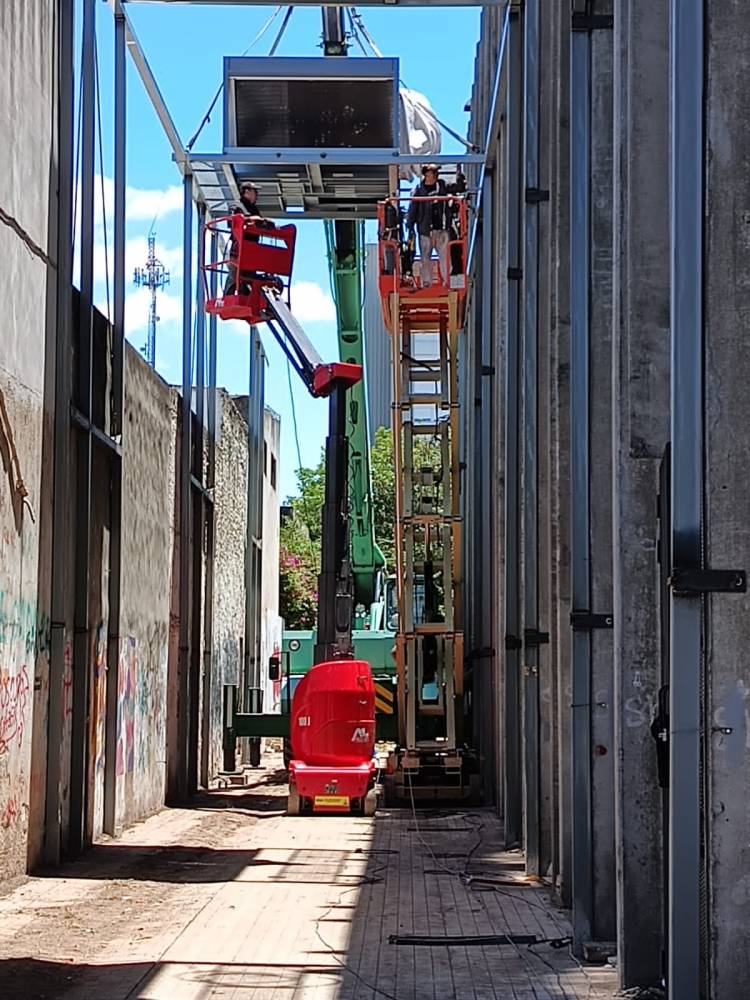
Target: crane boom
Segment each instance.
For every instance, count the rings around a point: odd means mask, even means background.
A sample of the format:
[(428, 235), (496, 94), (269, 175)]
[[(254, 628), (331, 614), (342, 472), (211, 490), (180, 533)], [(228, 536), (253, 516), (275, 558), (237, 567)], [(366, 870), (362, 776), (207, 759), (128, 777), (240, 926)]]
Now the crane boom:
[[(382, 628), (381, 621), (385, 557), (376, 543), (369, 448), (368, 419), (364, 379), (351, 389), (347, 417), (347, 434), (349, 442), (350, 556), (354, 585), (354, 601), (368, 608), (371, 628)], [(364, 236), (362, 224), (355, 221), (338, 220), (325, 222), (332, 284), (336, 308), (340, 357), (340, 361), (364, 367), (364, 345), (362, 280), (363, 276)]]

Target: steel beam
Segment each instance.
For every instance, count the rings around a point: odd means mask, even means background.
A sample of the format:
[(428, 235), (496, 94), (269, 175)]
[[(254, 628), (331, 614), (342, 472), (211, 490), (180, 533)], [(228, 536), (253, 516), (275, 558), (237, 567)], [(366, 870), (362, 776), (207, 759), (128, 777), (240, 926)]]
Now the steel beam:
[[(485, 159), (482, 153), (467, 153), (422, 155), (418, 154), (403, 154), (387, 148), (346, 148), (323, 150), (316, 148), (286, 148), (282, 150), (264, 147), (229, 147), (222, 153), (202, 153), (188, 154), (187, 164), (197, 171), (201, 167), (226, 164), (235, 165), (297, 165), (318, 164), (332, 166), (394, 166), (432, 162), (440, 165), (461, 164), (483, 164)], [(173, 157), (178, 163), (176, 153)]]
[[(704, 465), (703, 412), (703, 310), (704, 16), (704, 0), (671, 0), (671, 372), (671, 425), (672, 547), (673, 565), (699, 569), (702, 564), (701, 531)], [(700, 869), (701, 643), (703, 608), (701, 596), (690, 596), (671, 590), (670, 720), (668, 907), (668, 987), (670, 1000), (698, 1000), (700, 993)]]
[(192, 384), (191, 358), (192, 352), (192, 207), (192, 176), (186, 173), (184, 181), (183, 228), (183, 320), (180, 461), (180, 503), (179, 514), (180, 536), (179, 585), (179, 635), (176, 768), (176, 780), (172, 796), (178, 801), (184, 800), (188, 793), (189, 732), (190, 608), (190, 522), (191, 512)]
[(494, 168), (499, 132), (507, 105), (506, 58), (510, 28), (510, 19), (513, 14), (511, 4), (507, 3), (498, 51), (497, 62), (484, 148), (485, 152), (479, 178), (476, 200), (476, 213), (469, 240), (467, 267), (467, 274), (473, 273), (473, 262), (476, 244), (478, 220), (480, 216), (481, 200), (484, 187), (484, 173)]
[(46, 864), (59, 865), (61, 850), (61, 757), (63, 742), (63, 692), (66, 642), (67, 552), (69, 530), (70, 430), (70, 372), (72, 273), (73, 265), (72, 238), (74, 99), (73, 83), (74, 23), (74, 3), (70, 0), (59, 4), (57, 85), (58, 89), (58, 151), (57, 174), (58, 208), (55, 258), (57, 262), (56, 281), (55, 400), (52, 549), (52, 585), (50, 619), (50, 664), (44, 845), (43, 854)]
[(184, 176), (187, 170), (186, 161), (187, 153), (160, 90), (159, 86), (136, 36), (132, 23), (125, 9), (125, 2), (120, 2), (117, 7), (125, 21), (127, 49), (140, 76), (148, 96), (171, 146), (175, 160)]
[[(507, 0), (359, 0), (358, 7), (378, 7), (382, 8), (405, 7), (498, 7), (503, 5)], [(208, 6), (231, 5), (244, 6), (267, 6), (268, 0), (121, 0), (125, 3), (147, 5), (163, 4), (175, 6), (201, 5)], [(285, 6), (316, 7), (321, 7), (320, 0), (293, 0)], [(344, 7), (349, 6), (348, 0), (334, 0), (325, 5), (331, 7)]]
[[(90, 426), (85, 430), (79, 430), (77, 436), (76, 500), (75, 535), (73, 683), (70, 786), (69, 854), (73, 857), (80, 856), (86, 836), (88, 705), (90, 654), (89, 588), (93, 443)], [(75, 398), (79, 410), (89, 423), (93, 416), (93, 365), (94, 199), (96, 116), (95, 112), (96, 76), (95, 66), (96, 10), (95, 0), (83, 0), (81, 125), (82, 139), (81, 168), (81, 250), (80, 304)]]
[[(524, 19), (524, 120), (525, 204), (523, 266), (524, 282), (523, 363), (523, 606), (524, 634), (539, 632), (538, 607), (538, 430), (537, 426), (539, 218), (539, 200), (530, 200), (528, 193), (539, 189), (539, 51), (540, 17), (538, 0), (527, 0)], [(524, 768), (523, 799), (526, 870), (539, 875), (540, 752), (539, 743), (539, 644), (524, 642), (523, 677), (523, 718)]]
[[(203, 708), (202, 719), (201, 772), (201, 784), (207, 788), (212, 776), (210, 772), (210, 738), (211, 716), (210, 709), (213, 683), (214, 651), (213, 640), (215, 544), (216, 524), (216, 507), (214, 503), (206, 505), (204, 625), (203, 670), (202, 693)], [(217, 390), (216, 386), (217, 344), (217, 314), (211, 314), (208, 323), (208, 343), (207, 442), (208, 448), (206, 482), (207, 490), (213, 493), (215, 486), (217, 424)], [(216, 265), (218, 258), (218, 240), (216, 234), (212, 234), (210, 245), (211, 262)], [(212, 270), (209, 279), (209, 298), (215, 298), (218, 283), (216, 270)]]
[(484, 802), (491, 805), (497, 784), (495, 738), (498, 723), (492, 716), (498, 703), (495, 693), (495, 638), (493, 620), (496, 569), (495, 556), (495, 520), (492, 501), (494, 442), (496, 431), (493, 384), (495, 370), (493, 337), (495, 292), (493, 288), (493, 278), (495, 259), (493, 186), (495, 179), (495, 172), (484, 172), (482, 210), (482, 250), (481, 321), (478, 335), (477, 427), (476, 431), (480, 470), (479, 487), (474, 506), (478, 513), (480, 546), (475, 555), (479, 570), (474, 600), (478, 608), (478, 628), (473, 641), (478, 648), (477, 665), (480, 672), (479, 697), (487, 703), (480, 709), (481, 745), (488, 772), (483, 779)]
[[(590, 197), (591, 97), (591, 40), (588, 32), (571, 32), (571, 150), (571, 228), (570, 232), (571, 288), (571, 580), (573, 612), (590, 608), (590, 571), (589, 548), (590, 511), (589, 484), (589, 359)], [(573, 846), (572, 873), (574, 945), (579, 955), (582, 942), (591, 939), (593, 916), (591, 735), (590, 731), (591, 683), (590, 672), (591, 636), (589, 631), (572, 630), (572, 694)]]
[[(126, 166), (126, 24), (123, 16), (116, 12), (114, 21), (114, 307), (112, 330), (112, 380), (109, 437), (120, 441), (123, 432), (124, 376), (125, 253), (126, 233), (125, 210)], [(109, 463), (110, 481), (110, 520), (108, 606), (108, 638), (106, 691), (103, 829), (109, 836), (117, 833), (116, 797), (117, 706), (119, 681), (121, 588), (122, 490), (122, 463), (120, 455), (110, 455)]]
[(504, 756), (504, 817), (506, 846), (518, 844), (522, 836), (520, 726), (520, 656), (519, 639), (522, 629), (520, 589), (519, 402), (520, 375), (519, 358), (521, 302), (521, 208), (524, 177), (521, 143), (523, 96), (523, 12), (510, 13), (508, 42), (507, 125), (507, 175), (508, 197), (506, 213), (507, 235), (507, 313), (505, 451), (506, 462), (505, 503), (505, 574), (504, 589), (506, 637), (504, 659), (505, 706), (503, 732)]

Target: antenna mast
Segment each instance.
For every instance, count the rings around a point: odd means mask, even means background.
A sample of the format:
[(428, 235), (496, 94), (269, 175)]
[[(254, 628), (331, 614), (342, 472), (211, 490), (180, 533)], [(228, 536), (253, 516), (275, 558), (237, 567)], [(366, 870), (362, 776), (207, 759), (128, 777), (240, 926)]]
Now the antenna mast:
[(137, 287), (144, 287), (149, 289), (151, 295), (149, 313), (147, 342), (141, 349), (150, 367), (155, 368), (156, 342), (156, 327), (159, 320), (156, 309), (156, 293), (170, 283), (170, 274), (156, 256), (155, 251), (155, 233), (152, 229), (148, 236), (148, 250), (146, 266), (142, 268), (136, 268), (134, 272), (134, 282)]

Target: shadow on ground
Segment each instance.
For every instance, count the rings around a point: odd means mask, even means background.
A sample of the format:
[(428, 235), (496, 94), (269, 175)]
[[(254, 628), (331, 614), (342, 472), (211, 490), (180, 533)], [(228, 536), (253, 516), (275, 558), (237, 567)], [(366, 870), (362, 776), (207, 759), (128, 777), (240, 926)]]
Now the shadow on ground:
[(256, 965), (245, 963), (191, 963), (189, 967), (166, 962), (140, 963), (93, 964), (49, 961), (29, 958), (0, 960), (0, 997), (4, 1000), (120, 1000), (150, 997), (152, 988), (164, 996), (165, 979), (174, 991), (175, 1000), (183, 995), (181, 987), (191, 996), (196, 995), (196, 987), (203, 988), (201, 995), (210, 996), (214, 989), (225, 991), (240, 991), (239, 995), (252, 996), (255, 990), (280, 990), (283, 996), (291, 996), (313, 979), (317, 984), (327, 982), (334, 987), (338, 977), (337, 970), (314, 962), (303, 965)]

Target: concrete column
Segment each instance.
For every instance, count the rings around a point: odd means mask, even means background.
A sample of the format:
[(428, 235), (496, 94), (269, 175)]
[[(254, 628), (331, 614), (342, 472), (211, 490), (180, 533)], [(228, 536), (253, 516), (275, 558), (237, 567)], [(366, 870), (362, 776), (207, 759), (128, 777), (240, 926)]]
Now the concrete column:
[(553, 90), (550, 102), (553, 131), (550, 142), (550, 294), (549, 313), (550, 335), (550, 446), (551, 456), (550, 507), (551, 589), (550, 644), (552, 676), (553, 738), (556, 828), (551, 865), (561, 902), (568, 907), (571, 903), (572, 774), (571, 769), (571, 673), (569, 623), (571, 605), (570, 572), (570, 201), (570, 6), (566, 3), (556, 3), (549, 14), (552, 23), (551, 60), (554, 67)]
[[(539, 630), (552, 638), (551, 621), (551, 604), (553, 580), (551, 494), (553, 469), (551, 443), (552, 358), (551, 353), (551, 299), (554, 265), (551, 248), (553, 238), (551, 208), (549, 199), (539, 212), (538, 229), (538, 383), (537, 401), (538, 421), (538, 468), (537, 487), (538, 509), (538, 570), (537, 593)], [(555, 658), (551, 641), (539, 646), (539, 737), (540, 741), (539, 840), (538, 872), (549, 877), (553, 874), (554, 843), (557, 835), (556, 812), (557, 790), (556, 761), (556, 699), (553, 673)], [(539, 187), (549, 193), (556, 159), (553, 152), (555, 145), (554, 99), (556, 91), (556, 78), (560, 68), (555, 56), (556, 35), (558, 27), (556, 11), (543, 6), (541, 11), (539, 61), (540, 86), (539, 115)]]
[[(611, 615), (613, 603), (612, 582), (612, 339), (613, 95), (613, 30), (605, 28), (591, 32), (591, 216), (589, 366), (590, 408), (589, 468), (590, 520), (590, 613)], [(591, 677), (590, 688), (593, 915), (591, 930), (594, 940), (614, 942), (616, 933), (615, 860), (613, 633), (611, 628), (591, 629)], [(596, 15), (612, 14), (612, 0), (597, 0)]]
[(669, 435), (669, 18), (668, 5), (654, 5), (647, 0), (617, 0), (615, 22), (615, 67), (613, 341), (613, 448), (615, 757), (618, 968), (622, 987), (655, 985), (660, 981), (662, 941), (661, 793), (657, 781), (655, 747), (648, 731), (661, 681), (657, 550), (657, 503), (660, 460)]
[[(706, 78), (705, 98), (704, 329), (705, 361), (705, 489), (704, 526), (705, 565), (713, 569), (750, 569), (750, 535), (748, 531), (748, 470), (750, 466), (750, 353), (748, 349), (748, 316), (750, 312), (750, 114), (747, 97), (747, 66), (750, 61), (750, 7), (742, 0), (708, 0), (705, 6)], [(705, 663), (705, 712), (702, 723), (704, 757), (703, 792), (706, 863), (701, 894), (702, 925), (711, 931), (701, 935), (701, 977), (708, 986), (702, 993), (713, 1000), (747, 995), (750, 978), (748, 927), (750, 923), (750, 722), (750, 665), (750, 594), (718, 594), (706, 598)]]

